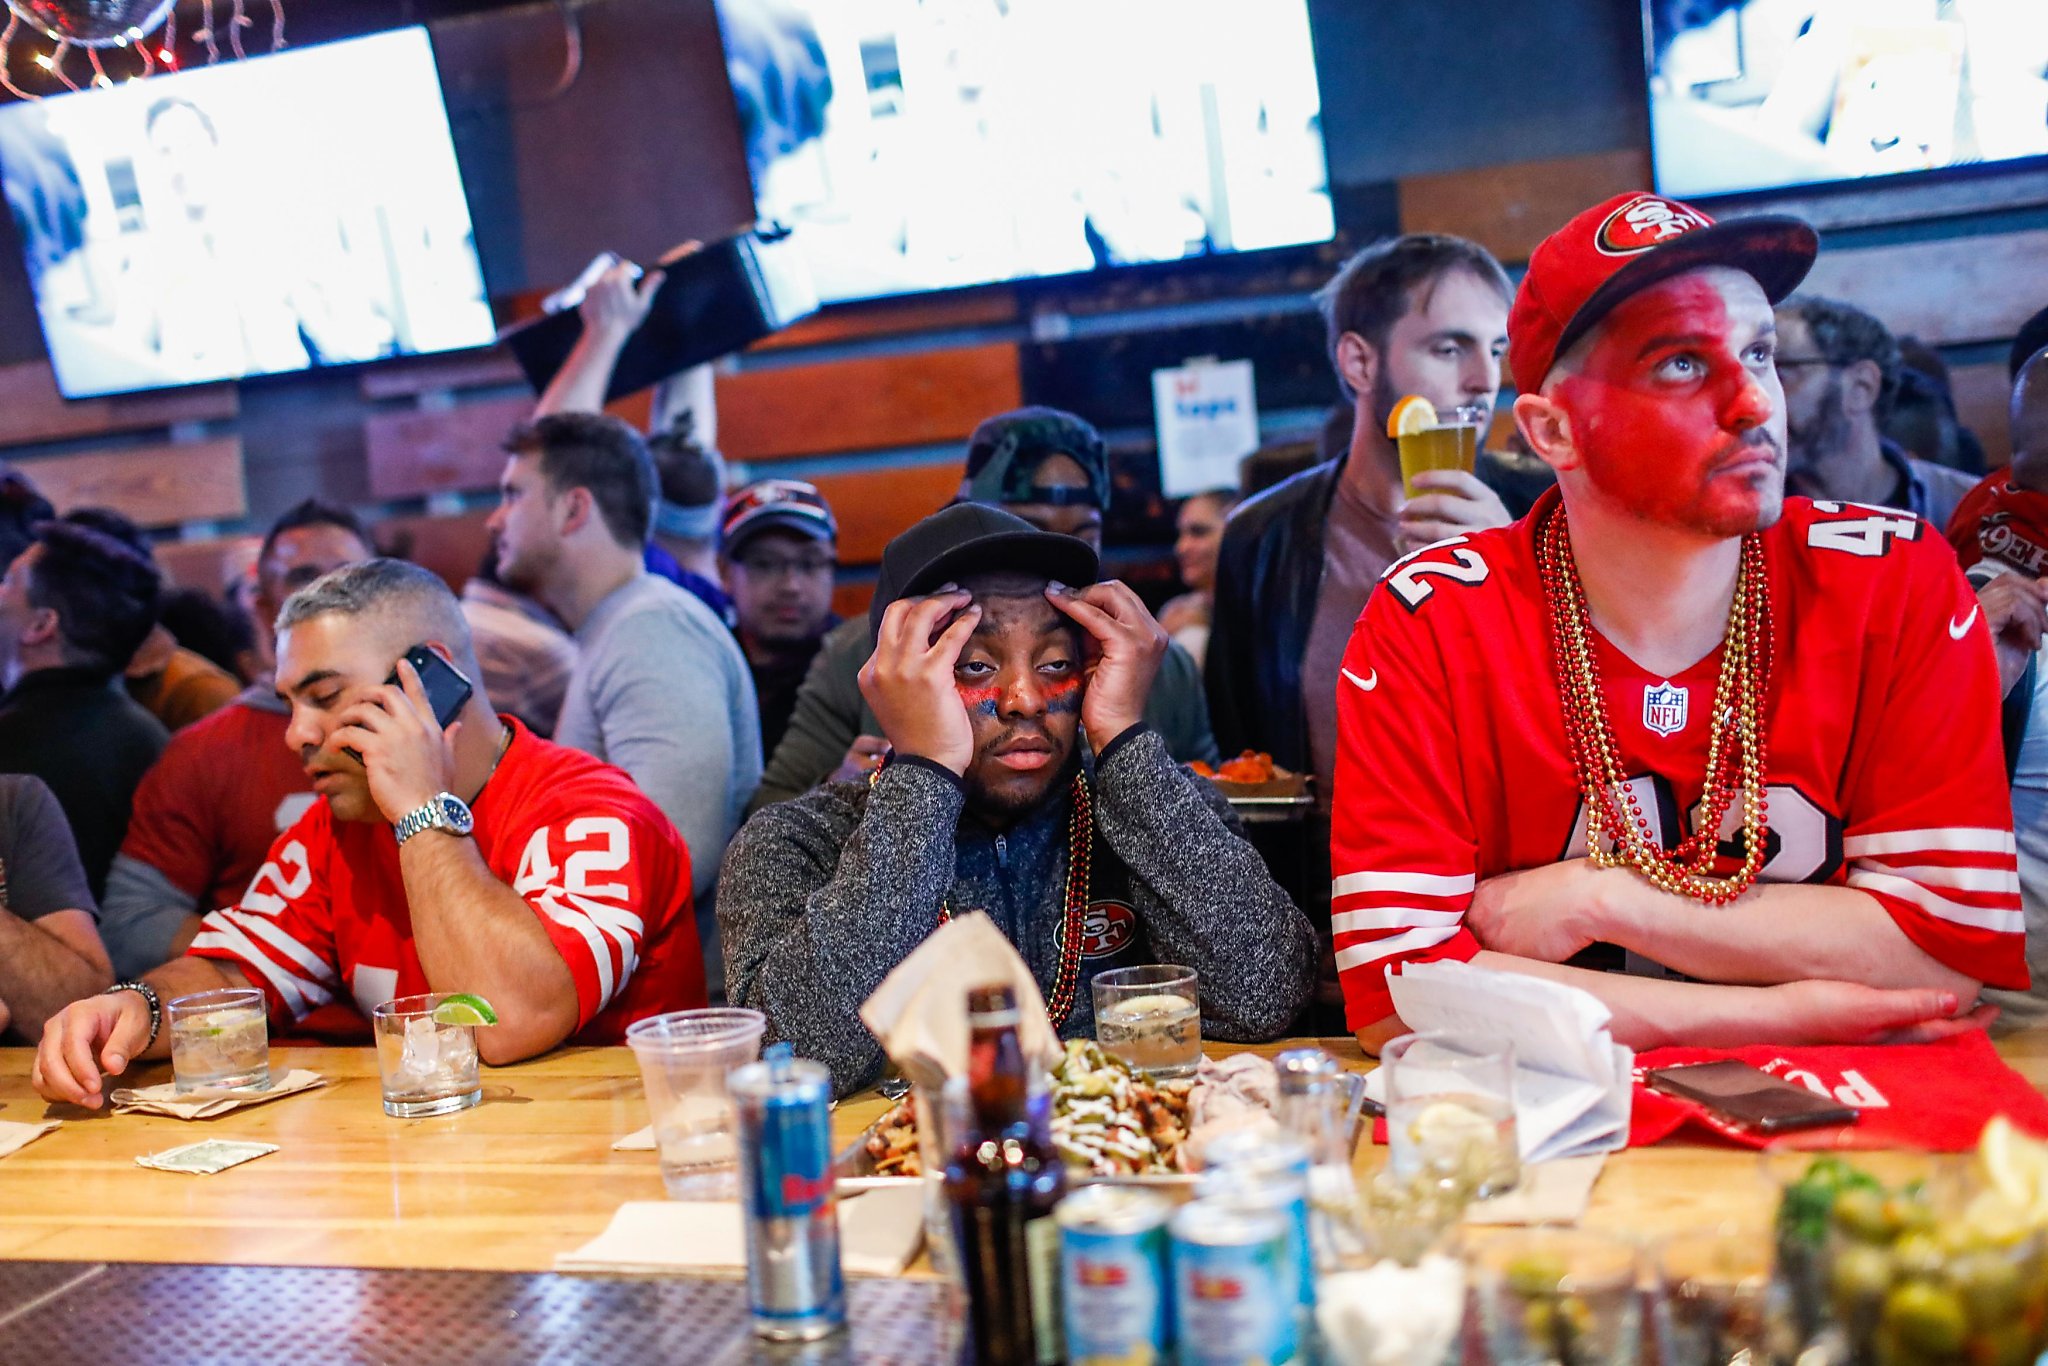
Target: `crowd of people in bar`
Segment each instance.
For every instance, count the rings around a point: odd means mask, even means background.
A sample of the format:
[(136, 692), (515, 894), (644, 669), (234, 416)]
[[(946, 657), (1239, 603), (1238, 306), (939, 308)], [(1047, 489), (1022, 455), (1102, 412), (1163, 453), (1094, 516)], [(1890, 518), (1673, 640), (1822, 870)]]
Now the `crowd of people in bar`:
[[(834, 615), (838, 520), (815, 485), (771, 478), (728, 489), (705, 385), (658, 403), (651, 435), (601, 411), (612, 367), (660, 283), (618, 268), (589, 291), (578, 348), (505, 447), (489, 555), (461, 587), (379, 549), (351, 510), (308, 500), (270, 524), (250, 572), (217, 594), (166, 587), (148, 536), (115, 511), (54, 508), (18, 468), (0, 490), (0, 1030), (36, 1046), (43, 1095), (95, 1105), (134, 1059), (167, 1053), (162, 1002), (214, 986), (260, 987), (282, 1036), (361, 1040), (376, 1004), (432, 989), (485, 996), (502, 1022), (478, 1040), (492, 1064), (619, 1037), (635, 1018), (721, 999), (753, 1008), (847, 1092), (875, 1081), (884, 1061), (858, 1010), (891, 969), (952, 914), (986, 911), (1026, 961), (1062, 1034), (1091, 1033), (1089, 979), (1106, 968), (1171, 960), (1199, 971), (1204, 1036), (1228, 1041), (1350, 1032), (1370, 1051), (1400, 1031), (1387, 978), (1411, 963), (1454, 957), (1583, 986), (1613, 1011), (1615, 1038), (1631, 1046), (1917, 1040), (2047, 1015), (2048, 732), (2048, 308), (2011, 347), (2010, 465), (1986, 472), (1933, 356), (1852, 303), (1799, 292), (1819, 241), (1789, 217), (1710, 219), (1683, 203), (1635, 193), (1587, 209), (1541, 243), (1518, 285), (1482, 246), (1446, 235), (1407, 234), (1359, 250), (1320, 291), (1338, 404), (1304, 468), (1248, 459), (1245, 486), (1195, 495), (1177, 510), (1179, 594), (1158, 609), (1103, 571), (1112, 456), (1087, 415), (1034, 407), (989, 415), (964, 448), (958, 497), (888, 543), (866, 614)], [(1388, 423), (1408, 397), (1477, 410), (1492, 439), (1473, 467), (1404, 477)], [(1309, 778), (1306, 820), (1253, 829), (1192, 765), (1252, 749)]]

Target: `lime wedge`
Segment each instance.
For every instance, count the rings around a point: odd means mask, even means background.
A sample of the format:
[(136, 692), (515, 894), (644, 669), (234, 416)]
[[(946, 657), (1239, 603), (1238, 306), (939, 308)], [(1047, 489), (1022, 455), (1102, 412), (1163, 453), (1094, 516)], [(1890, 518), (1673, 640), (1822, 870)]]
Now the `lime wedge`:
[(456, 1026), (490, 1026), (498, 1023), (498, 1017), (489, 1003), (481, 997), (467, 993), (455, 993), (445, 997), (434, 1010), (432, 1017), (437, 1024)]

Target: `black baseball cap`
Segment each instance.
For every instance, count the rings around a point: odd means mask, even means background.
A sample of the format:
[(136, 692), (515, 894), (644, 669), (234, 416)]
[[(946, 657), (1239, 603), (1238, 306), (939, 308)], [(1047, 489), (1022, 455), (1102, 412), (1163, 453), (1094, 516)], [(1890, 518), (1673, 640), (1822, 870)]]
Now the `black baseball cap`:
[(1072, 586), (1092, 585), (1100, 576), (1099, 558), (1090, 546), (1075, 537), (1043, 531), (997, 506), (961, 502), (922, 519), (890, 541), (883, 553), (875, 593), (869, 610), (871, 631), (877, 634), (884, 611), (897, 600), (926, 594), (967, 574), (997, 570), (1039, 575)]

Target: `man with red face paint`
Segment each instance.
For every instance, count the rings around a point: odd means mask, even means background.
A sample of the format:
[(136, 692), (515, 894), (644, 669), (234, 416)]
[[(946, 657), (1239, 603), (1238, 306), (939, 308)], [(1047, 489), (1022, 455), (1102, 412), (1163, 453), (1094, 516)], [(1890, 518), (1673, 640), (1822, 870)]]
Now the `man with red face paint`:
[(1515, 527), (1451, 539), (1395, 562), (1370, 599), (1336, 680), (1340, 733), (1333, 839), (1333, 921), (1349, 1024), (1369, 1050), (1401, 1031), (1385, 978), (1409, 962), (1454, 957), (1583, 986), (1612, 1008), (1616, 1038), (1630, 1045), (1843, 1042), (1935, 1037), (1981, 1026), (1980, 987), (2023, 987), (2029, 978), (1999, 740), (1997, 667), (1979, 606), (1938, 534), (1908, 513), (1784, 497), (1785, 421), (1771, 308), (1803, 279), (1818, 247), (1811, 227), (1787, 217), (1715, 223), (1684, 203), (1630, 193), (1580, 214), (1535, 251), (1509, 320), (1518, 428), (1560, 481)]
[(889, 972), (953, 912), (986, 911), (1030, 966), (1063, 1037), (1092, 1037), (1091, 978), (1106, 968), (1172, 961), (1199, 973), (1204, 1034), (1234, 1041), (1270, 1038), (1285, 1030), (1313, 987), (1316, 941), (1307, 920), (1274, 882), (1214, 786), (1178, 765), (1142, 716), (1168, 637), (1127, 585), (1099, 581), (1096, 552), (1079, 538), (1041, 531), (1001, 508), (962, 503), (920, 521), (885, 548), (871, 615), (876, 645), (859, 682), (893, 749), (874, 777), (828, 784), (754, 814), (728, 849), (718, 904), (732, 1002), (766, 1012), (772, 1033), (827, 1064), (841, 1093), (872, 1082), (883, 1058), (857, 1012)]

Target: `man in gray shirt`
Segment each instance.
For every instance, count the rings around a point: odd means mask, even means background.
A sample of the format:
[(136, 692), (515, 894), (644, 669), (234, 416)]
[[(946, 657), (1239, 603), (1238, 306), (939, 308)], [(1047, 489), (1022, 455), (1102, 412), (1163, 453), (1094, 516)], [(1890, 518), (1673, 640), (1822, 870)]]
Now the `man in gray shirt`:
[(1198, 972), (1204, 1033), (1213, 1038), (1256, 1041), (1283, 1033), (1313, 988), (1317, 948), (1311, 926), (1274, 882), (1214, 785), (1177, 765), (1142, 714), (1169, 639), (1127, 585), (1099, 581), (1096, 553), (1074, 537), (1044, 533), (999, 508), (957, 504), (913, 526), (885, 550), (870, 620), (878, 642), (859, 682), (892, 747), (888, 762), (871, 778), (831, 784), (754, 814), (727, 851), (719, 910), (729, 950), (731, 1000), (766, 1012), (773, 1033), (829, 1066), (841, 1094), (872, 1081), (883, 1059), (857, 1010), (890, 971), (950, 914), (984, 910), (1016, 946), (1044, 992), (1054, 1024), (1068, 1038), (1093, 1034), (1090, 980), (1103, 969), (1170, 960)]
[(71, 831), (55, 798), (41, 779), (28, 775), (0, 775), (0, 1031), (32, 1043), (40, 1041), (46, 1019), (74, 1000), (106, 988), (113, 978), (96, 926), (96, 910)]
[(675, 825), (688, 849), (708, 979), (715, 995), (718, 977), (711, 908), (719, 861), (761, 776), (757, 699), (746, 661), (726, 626), (696, 597), (644, 569), (642, 557), (652, 523), (656, 476), (645, 443), (627, 424), (599, 413), (558, 413), (521, 427), (509, 438), (499, 506), (488, 522), (498, 542), (498, 574), (510, 588), (531, 593), (574, 632), (579, 651), (553, 739), (622, 767)]

